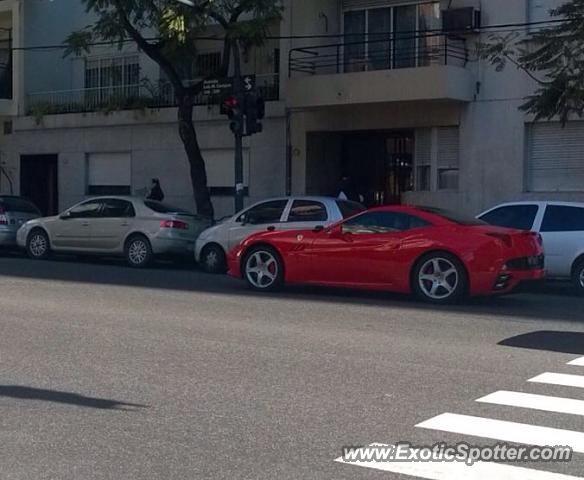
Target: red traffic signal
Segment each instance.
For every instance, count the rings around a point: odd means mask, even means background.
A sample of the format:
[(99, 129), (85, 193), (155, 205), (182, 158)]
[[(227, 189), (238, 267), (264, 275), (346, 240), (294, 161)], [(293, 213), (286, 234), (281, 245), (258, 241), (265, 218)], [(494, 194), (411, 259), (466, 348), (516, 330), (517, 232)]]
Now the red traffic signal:
[(236, 96), (234, 95), (230, 95), (232, 96), (227, 97), (224, 102), (223, 105), (228, 109), (234, 109), (238, 107), (239, 106), (239, 102)]

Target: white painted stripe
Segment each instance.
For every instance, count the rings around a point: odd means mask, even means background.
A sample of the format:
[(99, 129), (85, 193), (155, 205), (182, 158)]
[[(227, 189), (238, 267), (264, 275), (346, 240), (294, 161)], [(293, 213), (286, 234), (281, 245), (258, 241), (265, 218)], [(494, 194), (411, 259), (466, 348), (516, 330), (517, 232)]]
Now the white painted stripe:
[(584, 357), (580, 357), (580, 358), (574, 360), (568, 363), (568, 365), (579, 366), (584, 366)]
[(584, 433), (580, 432), (531, 425), (472, 416), (445, 413), (415, 426), (422, 428), (487, 438), (530, 445), (544, 446), (555, 445), (570, 446), (575, 452), (584, 453)]
[(584, 416), (584, 401), (580, 400), (558, 397), (547, 396), (525, 393), (506, 391), (499, 391), (476, 400), (477, 402), (517, 407), (544, 411), (578, 415)]
[(460, 462), (430, 462), (422, 463), (389, 461), (385, 462), (374, 461), (368, 462), (363, 461), (357, 462), (349, 462), (340, 457), (334, 461), (345, 464), (356, 466), (431, 480), (452, 480), (456, 479), (473, 480), (563, 480), (582, 480), (582, 477), (578, 477), (550, 472), (488, 462), (478, 462), (470, 466)]
[(553, 373), (547, 372), (528, 380), (529, 382), (550, 384), (557, 385), (573, 387), (584, 388), (584, 376), (579, 375), (565, 374)]

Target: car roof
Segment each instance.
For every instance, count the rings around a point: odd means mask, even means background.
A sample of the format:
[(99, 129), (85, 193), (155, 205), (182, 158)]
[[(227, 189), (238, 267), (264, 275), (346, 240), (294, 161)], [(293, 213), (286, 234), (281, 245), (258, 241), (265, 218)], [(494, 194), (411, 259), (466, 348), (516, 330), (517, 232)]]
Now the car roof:
[(270, 197), (253, 203), (255, 204), (262, 203), (267, 201), (290, 200), (299, 200), (320, 201), (331, 201), (342, 200), (335, 197), (327, 196), (321, 196), (299, 195), (291, 195), (293, 196)]
[(510, 206), (529, 205), (536, 205), (540, 207), (548, 205), (557, 206), (570, 206), (575, 207), (584, 208), (584, 203), (582, 202), (557, 201), (553, 200), (549, 201), (536, 200), (532, 201), (525, 200), (523, 201), (507, 202), (499, 204), (489, 208), (482, 213), (484, 213), (498, 208)]

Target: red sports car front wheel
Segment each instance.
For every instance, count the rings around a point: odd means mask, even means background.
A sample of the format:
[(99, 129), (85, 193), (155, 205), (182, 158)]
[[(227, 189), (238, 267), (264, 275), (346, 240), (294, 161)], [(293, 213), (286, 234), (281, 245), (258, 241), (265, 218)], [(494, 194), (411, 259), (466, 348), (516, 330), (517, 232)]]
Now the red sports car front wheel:
[(449, 253), (443, 252), (436, 252), (424, 256), (417, 263), (412, 276), (412, 288), (417, 297), (424, 301), (439, 304), (445, 304), (454, 302), (458, 300), (467, 292), (468, 280), (465, 268), (459, 259)]
[(266, 291), (272, 291), (277, 289), (283, 285), (283, 263), (279, 254), (272, 248), (268, 246), (259, 246), (251, 248), (246, 254), (243, 264), (243, 274), (249, 286), (255, 290)]

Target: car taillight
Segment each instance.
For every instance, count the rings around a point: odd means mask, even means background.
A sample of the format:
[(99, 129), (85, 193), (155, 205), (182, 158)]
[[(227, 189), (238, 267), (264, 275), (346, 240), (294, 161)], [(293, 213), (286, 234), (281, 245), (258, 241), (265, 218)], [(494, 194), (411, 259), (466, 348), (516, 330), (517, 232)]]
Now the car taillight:
[(487, 233), (487, 235), (491, 237), (496, 238), (504, 243), (506, 246), (511, 247), (512, 245), (512, 240), (510, 235), (501, 233)]
[(164, 220), (160, 222), (160, 227), (163, 228), (176, 229), (183, 230), (188, 230), (190, 226), (186, 223), (178, 220)]

